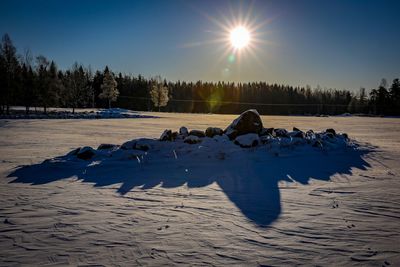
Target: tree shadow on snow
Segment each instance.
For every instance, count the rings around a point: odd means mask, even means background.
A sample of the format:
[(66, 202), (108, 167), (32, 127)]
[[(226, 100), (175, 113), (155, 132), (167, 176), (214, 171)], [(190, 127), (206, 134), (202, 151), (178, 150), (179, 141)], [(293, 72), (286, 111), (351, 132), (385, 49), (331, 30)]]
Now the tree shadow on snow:
[(189, 159), (183, 156), (176, 158), (172, 154), (161, 159), (157, 157), (151, 158), (150, 152), (148, 159), (139, 163), (138, 159), (126, 160), (113, 160), (105, 158), (86, 161), (68, 156), (63, 156), (32, 165), (19, 167), (7, 176), (16, 178), (10, 183), (29, 183), (33, 185), (40, 185), (75, 176), (84, 182), (93, 183), (95, 187), (99, 187), (117, 184), (121, 184), (118, 192), (123, 195), (136, 187), (147, 189), (160, 185), (165, 188), (173, 188), (187, 184), (188, 188), (204, 187), (213, 183), (217, 183), (226, 195), (249, 220), (261, 227), (266, 227), (276, 220), (281, 212), (280, 194), (278, 186), (278, 181), (286, 181), (307, 184), (311, 178), (328, 181), (332, 175), (351, 175), (353, 167), (364, 170), (370, 166), (362, 157), (373, 149), (346, 149), (338, 151), (325, 152), (313, 148), (310, 153), (290, 152), (277, 156), (263, 148), (257, 149), (244, 149), (240, 154), (226, 155), (217, 154)]

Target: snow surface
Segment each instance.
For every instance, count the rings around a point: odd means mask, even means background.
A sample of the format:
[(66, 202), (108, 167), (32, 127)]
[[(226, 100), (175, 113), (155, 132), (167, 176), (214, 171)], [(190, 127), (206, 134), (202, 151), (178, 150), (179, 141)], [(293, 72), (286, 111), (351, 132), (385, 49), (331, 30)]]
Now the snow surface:
[[(236, 116), (216, 115), (147, 113), (162, 118), (154, 119), (124, 120), (0, 120), (0, 249), (0, 266), (33, 265), (168, 265), (323, 265), (396, 266), (400, 264), (400, 188), (398, 159), (400, 155), (399, 119), (346, 117), (331, 117), (327, 118), (263, 116), (264, 126), (291, 129), (294, 125), (304, 131), (311, 129), (318, 131), (333, 128), (339, 132), (346, 132), (355, 142), (348, 144), (336, 142), (322, 149), (298, 142), (297, 138), (286, 138), (253, 148), (242, 148), (234, 144), (225, 136), (206, 138), (199, 144), (185, 144), (181, 139), (177, 142), (163, 142), (155, 141), (166, 128), (176, 130), (183, 125), (191, 129), (205, 130), (208, 126), (226, 127)], [(102, 143), (121, 144), (137, 138), (144, 138), (130, 143), (130, 149), (113, 148), (96, 151), (96, 156), (90, 160), (80, 160), (68, 152), (79, 147), (90, 146), (96, 148)], [(138, 144), (151, 146), (148, 151), (134, 149)]]

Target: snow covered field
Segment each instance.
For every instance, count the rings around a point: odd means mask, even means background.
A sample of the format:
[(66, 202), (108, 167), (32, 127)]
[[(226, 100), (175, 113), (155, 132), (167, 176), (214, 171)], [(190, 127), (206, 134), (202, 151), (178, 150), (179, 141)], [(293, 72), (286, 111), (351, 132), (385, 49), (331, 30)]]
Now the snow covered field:
[[(80, 120), (0, 120), (0, 266), (29, 265), (151, 265), (244, 265), (248, 266), (271, 265), (341, 265), (400, 266), (400, 120), (386, 118), (336, 117), (302, 117), (262, 116), (264, 127), (311, 129), (321, 131), (330, 128), (347, 133), (364, 148), (358, 151), (321, 151), (297, 149), (280, 151), (252, 148), (246, 149), (238, 157), (235, 151), (214, 151), (200, 154), (201, 146), (194, 145), (190, 153), (201, 156), (186, 157), (178, 151), (166, 153), (160, 161), (150, 159), (139, 164), (140, 158), (131, 158), (132, 166), (113, 164), (104, 168), (96, 167), (96, 161), (90, 162), (91, 166), (77, 165), (50, 164), (52, 169), (41, 168), (44, 160), (62, 156), (77, 147), (90, 146), (96, 148), (103, 143), (121, 144), (137, 137), (159, 138), (164, 129), (178, 130), (180, 126), (204, 130), (209, 126), (225, 128), (237, 115), (219, 115), (143, 113), (153, 118)], [(17, 169), (21, 165), (32, 165), (28, 168)]]

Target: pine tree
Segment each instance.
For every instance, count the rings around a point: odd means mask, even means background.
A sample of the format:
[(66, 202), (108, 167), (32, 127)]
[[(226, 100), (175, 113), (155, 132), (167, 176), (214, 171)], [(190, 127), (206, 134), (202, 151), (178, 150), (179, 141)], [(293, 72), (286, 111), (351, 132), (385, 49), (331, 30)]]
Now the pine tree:
[(168, 88), (165, 83), (161, 82), (161, 78), (156, 78), (150, 92), (151, 99), (154, 105), (154, 106), (158, 108), (158, 111), (160, 111), (160, 108), (166, 106), (168, 103), (169, 99), (168, 92), (169, 94)]
[(64, 80), (65, 92), (64, 94), (66, 98), (66, 105), (72, 108), (72, 112), (75, 113), (75, 109), (80, 106), (85, 106), (89, 103), (88, 96), (88, 84), (87, 75), (83, 67), (78, 65), (78, 63), (74, 63), (71, 69), (67, 71)]
[(48, 74), (48, 98), (49, 96), (48, 103), (49, 105), (53, 105), (57, 106), (57, 105), (60, 101), (60, 96), (63, 89), (63, 85), (61, 80), (59, 79), (58, 74), (57, 67), (54, 61), (51, 61)]
[(115, 101), (118, 98), (119, 92), (117, 88), (117, 83), (110, 71), (109, 72), (108, 67), (106, 67), (104, 74), (103, 82), (101, 86), (102, 92), (99, 96), (100, 98), (107, 99), (108, 101), (108, 107), (111, 108), (111, 101)]
[(396, 79), (394, 79), (389, 91), (389, 95), (391, 100), (391, 110), (393, 114), (398, 115), (400, 114), (400, 81), (397, 77)]
[(37, 56), (39, 57), (36, 57), (37, 64), (36, 68), (37, 74), (36, 88), (37, 87), (39, 101), (42, 105), (44, 110), (44, 113), (47, 113), (47, 108), (50, 104), (52, 100), (52, 97), (49, 85), (49, 72), (48, 68), (49, 66), (49, 62), (46, 57), (42, 56)]
[(31, 66), (28, 67), (26, 64), (23, 64), (21, 74), (22, 84), (21, 93), (20, 98), (21, 96), (21, 103), (25, 106), (26, 114), (29, 114), (29, 110), (31, 106), (35, 103), (36, 98), (35, 89), (34, 79), (35, 79), (34, 73)]
[(0, 98), (3, 111), (5, 108), (8, 115), (13, 96), (13, 93), (18, 85), (16, 79), (17, 72), (19, 67), (19, 63), (16, 54), (16, 49), (12, 42), (12, 41), (8, 34), (5, 34), (2, 39), (2, 43), (0, 49), (0, 68), (2, 84), (0, 84), (1, 91), (0, 92)]

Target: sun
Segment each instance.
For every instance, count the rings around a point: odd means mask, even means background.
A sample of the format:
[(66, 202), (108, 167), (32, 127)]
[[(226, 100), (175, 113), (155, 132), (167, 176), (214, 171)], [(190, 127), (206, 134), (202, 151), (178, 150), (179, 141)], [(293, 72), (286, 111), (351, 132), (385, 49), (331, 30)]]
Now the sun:
[(233, 28), (230, 33), (230, 41), (232, 46), (236, 49), (241, 49), (249, 45), (250, 41), (250, 34), (249, 30), (242, 26), (238, 26), (234, 28)]

